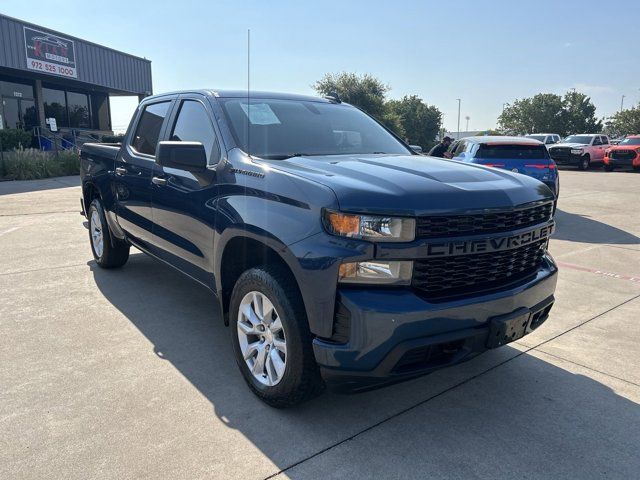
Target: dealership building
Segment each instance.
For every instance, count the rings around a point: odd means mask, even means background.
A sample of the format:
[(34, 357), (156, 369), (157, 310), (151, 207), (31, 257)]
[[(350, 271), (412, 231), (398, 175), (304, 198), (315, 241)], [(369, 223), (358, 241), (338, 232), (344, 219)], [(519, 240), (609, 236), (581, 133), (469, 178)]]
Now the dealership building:
[(152, 94), (151, 61), (39, 26), (0, 14), (0, 129), (17, 128), (50, 134), (55, 131), (61, 134), (93, 134), (112, 133), (112, 127), (109, 100), (109, 96), (136, 96), (140, 99)]

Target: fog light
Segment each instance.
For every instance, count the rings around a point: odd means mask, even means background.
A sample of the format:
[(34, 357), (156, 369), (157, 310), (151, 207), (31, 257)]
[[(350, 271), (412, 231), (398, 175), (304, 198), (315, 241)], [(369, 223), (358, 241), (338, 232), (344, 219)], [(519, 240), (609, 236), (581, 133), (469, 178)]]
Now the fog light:
[(372, 260), (370, 261), (344, 263), (340, 265), (339, 272), (339, 283), (362, 284), (393, 285), (410, 285), (413, 266), (413, 261), (384, 261)]

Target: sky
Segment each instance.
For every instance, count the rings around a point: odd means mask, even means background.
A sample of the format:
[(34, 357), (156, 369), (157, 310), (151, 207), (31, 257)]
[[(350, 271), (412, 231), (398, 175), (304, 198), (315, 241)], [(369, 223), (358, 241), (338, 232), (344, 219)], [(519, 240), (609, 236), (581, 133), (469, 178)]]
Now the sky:
[[(461, 101), (461, 130), (465, 130), (468, 115), (470, 131), (493, 128), (504, 104), (542, 92), (562, 94), (572, 88), (590, 95), (601, 118), (619, 111), (622, 96), (627, 107), (640, 102), (640, 62), (638, 58), (640, 18), (640, 4), (637, 0), (581, 1), (574, 0), (525, 2), (488, 0), (481, 1), (347, 1), (258, 0), (208, 1), (117, 0), (94, 2), (87, 0), (44, 1), (2, 0), (0, 7), (2, 13), (152, 60), (153, 93), (190, 88), (246, 89), (247, 82), (247, 29), (251, 29), (251, 89), (314, 95), (311, 85), (326, 73), (347, 71), (372, 74), (390, 86), (389, 99), (414, 94), (443, 111), (446, 130), (457, 130), (458, 97)], [(137, 98), (112, 99), (112, 122), (115, 130), (125, 130)]]

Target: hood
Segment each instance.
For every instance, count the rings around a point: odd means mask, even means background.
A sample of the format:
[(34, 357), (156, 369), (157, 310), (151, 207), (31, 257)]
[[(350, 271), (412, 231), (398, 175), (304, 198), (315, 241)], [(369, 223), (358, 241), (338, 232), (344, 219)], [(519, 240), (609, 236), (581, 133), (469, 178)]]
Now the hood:
[(619, 145), (608, 145), (607, 148), (609, 150), (636, 150), (640, 149), (640, 145), (623, 145), (617, 144)]
[(270, 167), (312, 180), (331, 188), (335, 192), (341, 210), (357, 212), (414, 216), (444, 212), (463, 212), (493, 208), (507, 208), (535, 201), (554, 198), (552, 192), (543, 184), (529, 177), (501, 170), (449, 160), (416, 155), (341, 155), (331, 156), (294, 157), (286, 160), (265, 161)]
[(588, 144), (574, 143), (558, 143), (548, 148), (551, 149), (558, 147), (582, 148), (590, 146)]

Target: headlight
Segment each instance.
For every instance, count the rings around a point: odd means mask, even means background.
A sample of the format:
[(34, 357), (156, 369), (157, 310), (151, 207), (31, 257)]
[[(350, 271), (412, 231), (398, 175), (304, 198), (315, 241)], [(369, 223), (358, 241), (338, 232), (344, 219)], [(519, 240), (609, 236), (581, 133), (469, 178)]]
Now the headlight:
[(409, 285), (411, 281), (413, 266), (413, 261), (385, 261), (371, 260), (369, 261), (344, 263), (339, 266), (339, 283), (360, 284), (395, 285)]
[(572, 154), (581, 154), (583, 153), (583, 149), (579, 148), (572, 148), (571, 151)]
[(392, 217), (346, 214), (325, 210), (323, 216), (323, 222), (325, 227), (328, 232), (335, 235), (366, 240), (377, 242), (409, 242), (415, 240), (415, 219), (409, 218)]

